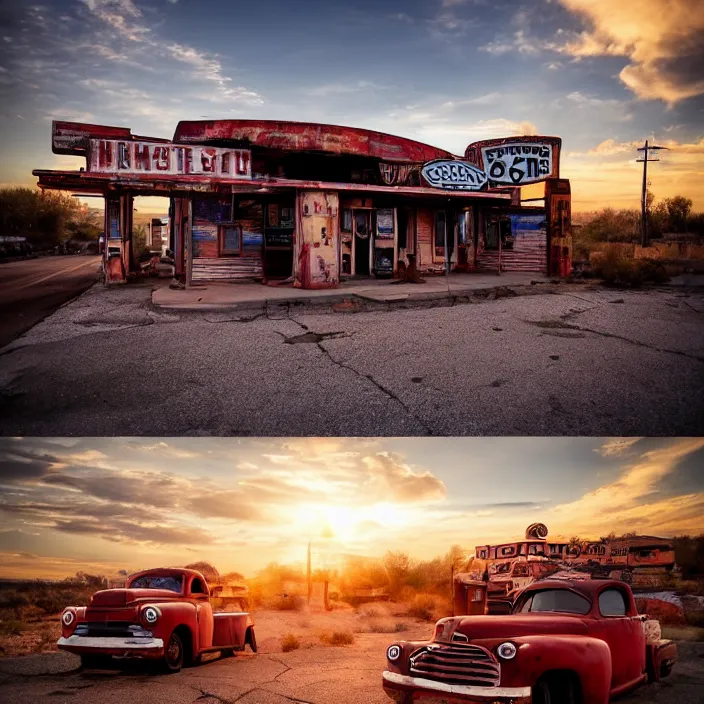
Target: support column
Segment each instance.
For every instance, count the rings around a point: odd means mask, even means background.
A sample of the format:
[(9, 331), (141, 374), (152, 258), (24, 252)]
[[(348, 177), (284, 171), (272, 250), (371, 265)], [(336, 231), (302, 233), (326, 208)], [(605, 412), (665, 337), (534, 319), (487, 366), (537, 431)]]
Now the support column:
[(571, 276), (572, 249), (573, 243), (571, 225), (571, 194), (570, 181), (566, 179), (547, 179), (545, 183), (545, 201), (547, 232), (548, 262), (548, 275), (565, 278)]
[(104, 269), (104, 284), (126, 283), (128, 269), (124, 264), (124, 230), (122, 197), (115, 194), (106, 194), (105, 199), (104, 230), (104, 253), (103, 257)]

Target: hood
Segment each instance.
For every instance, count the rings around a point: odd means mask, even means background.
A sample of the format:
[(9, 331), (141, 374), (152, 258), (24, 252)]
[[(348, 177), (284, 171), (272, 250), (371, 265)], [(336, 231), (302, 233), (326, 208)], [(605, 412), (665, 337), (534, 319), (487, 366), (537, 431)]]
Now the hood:
[(179, 594), (170, 590), (162, 589), (137, 589), (121, 588), (98, 591), (91, 597), (90, 607), (121, 607), (141, 601), (169, 601), (180, 598)]
[(587, 634), (587, 626), (579, 616), (574, 616), (555, 614), (517, 614), (515, 615), (487, 615), (469, 616), (458, 619), (459, 624), (454, 631), (465, 635), (471, 640), (497, 638), (508, 638), (544, 634)]

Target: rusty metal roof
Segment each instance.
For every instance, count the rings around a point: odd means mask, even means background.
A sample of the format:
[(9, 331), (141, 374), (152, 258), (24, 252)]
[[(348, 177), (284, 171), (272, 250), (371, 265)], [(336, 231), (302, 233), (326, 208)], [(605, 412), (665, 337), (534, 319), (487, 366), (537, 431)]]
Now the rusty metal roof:
[(360, 156), (398, 163), (423, 163), (437, 159), (458, 159), (453, 153), (414, 140), (366, 129), (324, 124), (288, 121), (233, 119), (226, 120), (182, 121), (178, 123), (173, 140), (180, 143), (205, 143), (215, 141), (234, 141), (244, 145), (287, 151), (306, 151), (342, 155)]

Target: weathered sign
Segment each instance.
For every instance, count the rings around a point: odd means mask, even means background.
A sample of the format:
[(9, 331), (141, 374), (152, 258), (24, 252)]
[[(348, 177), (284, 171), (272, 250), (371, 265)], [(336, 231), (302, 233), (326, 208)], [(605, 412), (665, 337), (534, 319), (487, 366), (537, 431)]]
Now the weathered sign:
[(163, 175), (194, 175), (251, 180), (251, 154), (250, 150), (176, 144), (172, 143), (100, 139), (90, 141), (90, 150), (88, 160), (88, 170), (92, 172), (128, 174), (142, 174), (151, 172)]
[(425, 164), (421, 172), (424, 179), (433, 187), (451, 190), (480, 190), (487, 182), (487, 174), (477, 167), (469, 163), (456, 160), (435, 160)]
[(515, 185), (521, 185), (538, 182), (550, 176), (552, 172), (553, 151), (552, 145), (544, 143), (531, 143), (518, 141), (498, 146), (481, 147), (482, 158), (486, 172), (490, 181), (502, 184)]
[(484, 140), (470, 144), (465, 151), (465, 160), (486, 172), (490, 184), (513, 186), (517, 187), (546, 180), (559, 178), (559, 166), (561, 146), (561, 139), (557, 137), (534, 135), (519, 136)]

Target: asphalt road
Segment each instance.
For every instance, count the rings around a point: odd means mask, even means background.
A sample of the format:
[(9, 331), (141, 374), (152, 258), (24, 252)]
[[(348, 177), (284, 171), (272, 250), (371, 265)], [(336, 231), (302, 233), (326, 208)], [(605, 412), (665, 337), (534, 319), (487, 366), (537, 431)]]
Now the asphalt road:
[(92, 255), (63, 255), (0, 263), (0, 347), (5, 345), (23, 333), (67, 301), (84, 291), (95, 282), (101, 257)]
[(299, 315), (279, 311), (250, 321), (219, 313), (165, 314), (151, 309), (151, 283), (137, 285), (107, 289), (97, 285), (4, 349), (0, 355), (0, 428), (7, 435), (252, 435), (256, 436), (483, 435), (703, 435), (704, 427), (704, 292), (669, 289), (641, 293), (571, 288), (560, 294), (533, 295), (451, 307), (344, 314)]
[[(173, 704), (286, 704), (293, 702), (308, 704), (389, 704), (391, 700), (382, 691), (381, 676), (385, 663), (385, 647), (393, 637), (382, 634), (364, 634), (350, 647), (318, 647), (285, 653), (238, 654), (235, 658), (216, 659), (171, 675), (155, 675), (147, 668), (136, 663), (109, 670), (93, 671), (77, 671), (79, 661), (75, 656), (59, 653), (0, 660), (0, 699), (17, 704), (90, 702), (94, 704), (153, 704), (158, 701)], [(704, 643), (678, 643), (680, 660), (670, 677), (660, 683), (644, 686), (632, 694), (618, 700), (623, 704), (702, 704), (704, 700)]]

